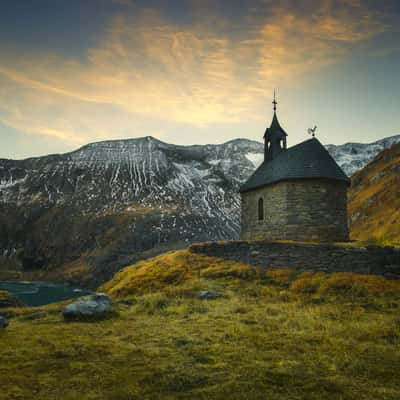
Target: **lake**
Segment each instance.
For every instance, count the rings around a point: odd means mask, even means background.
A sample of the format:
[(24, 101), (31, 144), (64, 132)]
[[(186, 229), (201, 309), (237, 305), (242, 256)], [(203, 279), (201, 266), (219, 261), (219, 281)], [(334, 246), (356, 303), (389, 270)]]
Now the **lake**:
[(4, 282), (0, 281), (0, 290), (5, 290), (28, 306), (40, 306), (86, 295), (91, 293), (91, 292), (66, 285), (40, 282)]

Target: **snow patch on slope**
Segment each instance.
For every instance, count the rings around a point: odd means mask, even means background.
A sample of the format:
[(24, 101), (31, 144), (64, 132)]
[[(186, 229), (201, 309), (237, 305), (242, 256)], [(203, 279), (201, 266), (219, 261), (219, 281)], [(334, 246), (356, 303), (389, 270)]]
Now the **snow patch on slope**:
[(255, 168), (258, 168), (259, 164), (260, 166), (264, 159), (264, 154), (262, 153), (248, 153), (244, 156), (251, 162), (252, 162)]
[(346, 143), (342, 145), (327, 145), (326, 148), (335, 160), (338, 163), (348, 176), (352, 175), (374, 159), (375, 156), (385, 149), (389, 148), (394, 144), (400, 142), (400, 134), (382, 139), (372, 143), (367, 144), (359, 143)]

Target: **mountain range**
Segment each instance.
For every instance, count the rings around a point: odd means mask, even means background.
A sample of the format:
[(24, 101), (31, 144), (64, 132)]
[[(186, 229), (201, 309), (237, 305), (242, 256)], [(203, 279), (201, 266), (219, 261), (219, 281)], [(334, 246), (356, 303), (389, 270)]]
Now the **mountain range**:
[(361, 143), (351, 142), (341, 145), (327, 145), (326, 147), (332, 156), (350, 178), (355, 172), (361, 170), (366, 165), (373, 160), (376, 155), (382, 151), (389, 148), (395, 144), (400, 142), (400, 135), (395, 135), (393, 136), (387, 137), (371, 143)]
[[(239, 235), (240, 221), (238, 188), (263, 160), (263, 144), (245, 139), (236, 139), (220, 145), (203, 145), (181, 146), (164, 143), (152, 137), (92, 143), (70, 153), (18, 160), (0, 159), (0, 277), (10, 271), (17, 271), (30, 278), (68, 281), (91, 287), (97, 286), (124, 266), (173, 248), (179, 248), (196, 241), (234, 239)], [(350, 143), (338, 146), (328, 144), (327, 149), (349, 176), (362, 168), (382, 150), (400, 141), (400, 134), (368, 144)]]

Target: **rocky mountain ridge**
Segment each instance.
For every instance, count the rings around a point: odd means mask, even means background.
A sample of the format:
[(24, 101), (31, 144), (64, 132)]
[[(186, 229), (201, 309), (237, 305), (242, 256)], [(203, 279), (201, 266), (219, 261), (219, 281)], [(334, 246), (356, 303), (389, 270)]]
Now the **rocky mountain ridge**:
[(145, 252), (156, 248), (162, 251), (194, 241), (233, 238), (237, 236), (239, 228), (239, 198), (237, 193), (240, 185), (254, 170), (262, 158), (262, 144), (247, 140), (234, 140), (221, 145), (191, 146), (177, 146), (167, 144), (150, 137), (129, 140), (100, 142), (87, 145), (71, 153), (29, 159), (20, 161), (0, 160), (0, 252), (8, 260), (13, 259), (21, 270), (51, 270), (68, 264), (69, 278), (73, 280), (75, 275), (87, 274), (89, 280), (94, 273), (101, 281), (127, 263), (132, 263)]
[(327, 145), (326, 147), (332, 156), (350, 178), (355, 172), (361, 170), (366, 165), (374, 159), (374, 157), (382, 151), (389, 148), (395, 144), (400, 142), (400, 135), (389, 136), (371, 143), (365, 143), (349, 142), (342, 145)]
[[(107, 279), (120, 268), (141, 258), (197, 241), (238, 238), (240, 218), (238, 189), (263, 160), (263, 147), (261, 143), (244, 139), (236, 139), (220, 145), (204, 145), (182, 146), (168, 144), (151, 137), (134, 139), (107, 141), (88, 144), (70, 153), (19, 160), (0, 160), (0, 270), (35, 271), (34, 278), (85, 282), (85, 286), (94, 286)], [(332, 155), (348, 173), (368, 162), (382, 148), (400, 140), (399, 135), (366, 145), (351, 143), (340, 146), (326, 146)]]

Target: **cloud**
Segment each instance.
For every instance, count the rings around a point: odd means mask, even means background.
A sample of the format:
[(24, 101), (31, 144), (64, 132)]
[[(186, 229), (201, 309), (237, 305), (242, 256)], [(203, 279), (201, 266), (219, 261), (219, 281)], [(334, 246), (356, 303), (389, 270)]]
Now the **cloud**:
[[(67, 142), (79, 144), (93, 140), (130, 135), (137, 130), (139, 136), (151, 134), (162, 126), (179, 125), (201, 127), (239, 123), (244, 120), (257, 119), (256, 110), (278, 83), (287, 85), (326, 65), (342, 61), (354, 46), (375, 36), (384, 30), (385, 26), (373, 11), (366, 9), (356, 0), (341, 1), (341, 7), (337, 7), (337, 2), (322, 0), (316, 7), (315, 2), (293, 2), (288, 1), (272, 7), (270, 2), (261, 2), (250, 10), (243, 20), (240, 35), (233, 31), (222, 33), (203, 17), (189, 26), (173, 23), (157, 11), (143, 10), (114, 17), (95, 47), (88, 50), (85, 59), (67, 58), (57, 53), (28, 58), (12, 57), (0, 62), (0, 122), (25, 132), (59, 138)], [(229, 21), (220, 21), (225, 27), (229, 25)]]

